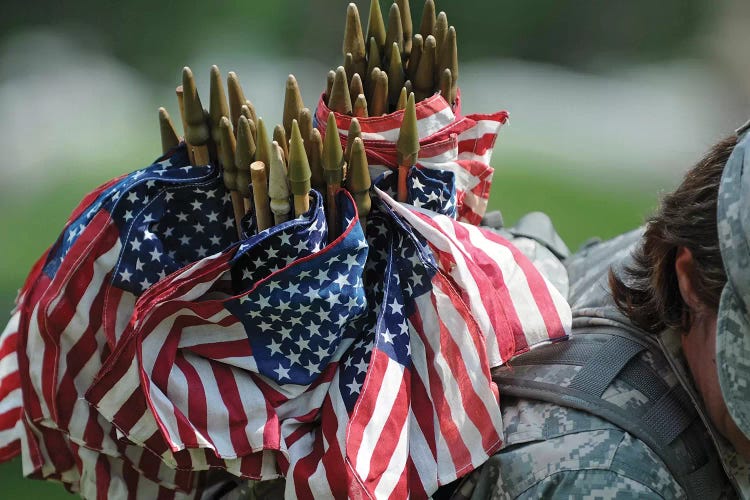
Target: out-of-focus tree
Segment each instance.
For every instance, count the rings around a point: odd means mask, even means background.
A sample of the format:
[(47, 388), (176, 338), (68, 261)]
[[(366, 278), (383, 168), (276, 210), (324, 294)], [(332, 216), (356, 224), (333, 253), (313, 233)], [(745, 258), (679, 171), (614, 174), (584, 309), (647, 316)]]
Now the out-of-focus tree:
[[(329, 63), (340, 48), (346, 2), (341, 0), (299, 0), (188, 2), (133, 0), (125, 2), (103, 2), (92, 0), (65, 2), (46, 0), (25, 1), (9, 0), (4, 3), (0, 24), (0, 33), (8, 34), (33, 26), (51, 26), (73, 33), (79, 38), (103, 45), (105, 50), (157, 80), (174, 80), (174, 64), (187, 59), (205, 39), (220, 30), (232, 34), (232, 42), (272, 51), (280, 55), (313, 58)], [(438, 1), (437, 8), (446, 10), (459, 33), (462, 59), (503, 56), (559, 64), (582, 70), (595, 69), (607, 60), (647, 62), (689, 53), (693, 49), (690, 42), (706, 23), (710, 23), (720, 6), (710, 0), (633, 0), (626, 2), (611, 0), (592, 2), (549, 0), (464, 0), (458, 2)], [(364, 23), (369, 5), (368, 0), (357, 0)], [(421, 15), (421, 2), (413, 2), (412, 11), (417, 23)], [(382, 7), (386, 13), (387, 3), (381, 0)]]

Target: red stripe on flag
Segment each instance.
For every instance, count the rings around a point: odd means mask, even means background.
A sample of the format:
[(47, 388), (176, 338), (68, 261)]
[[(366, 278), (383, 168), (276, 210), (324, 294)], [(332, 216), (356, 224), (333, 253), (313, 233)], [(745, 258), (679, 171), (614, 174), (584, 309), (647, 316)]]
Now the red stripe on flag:
[(544, 320), (550, 339), (560, 338), (566, 336), (566, 330), (563, 325), (558, 311), (551, 296), (549, 286), (535, 266), (518, 249), (505, 239), (491, 231), (481, 230), (487, 239), (508, 248), (511, 252), (517, 264), (523, 271), (529, 283), (530, 288)]
[(250, 454), (254, 451), (247, 437), (247, 431), (248, 419), (243, 406), (236, 380), (230, 367), (219, 363), (211, 363), (211, 368), (223, 403), (226, 408), (228, 416), (228, 433), (230, 437), (232, 445), (237, 455), (246, 455)]
[[(479, 375), (468, 371), (466, 365), (462, 362), (463, 356), (457, 340), (466, 341), (466, 339), (456, 339), (446, 327), (441, 319), (440, 328), (440, 335), (441, 355), (448, 360), (453, 360), (451, 376), (457, 380), (460, 391), (462, 406), (465, 410), (468, 417), (482, 433), (482, 443), (485, 450), (490, 453), (500, 445), (501, 437), (492, 426), (493, 418), (488, 412), (486, 407), (471, 386), (470, 381)], [(482, 371), (487, 380), (490, 380), (490, 368), (484, 353), (484, 345), (480, 342), (484, 337), (475, 322), (468, 309), (463, 304), (458, 294), (449, 283), (445, 276), (440, 271), (433, 279), (434, 287), (446, 294), (454, 305), (454, 310), (447, 313), (461, 315), (462, 323), (472, 333), (469, 337), (472, 343), (472, 351), (478, 353)], [(470, 459), (463, 464), (457, 464), (457, 472), (474, 463)], [(434, 295), (432, 301), (433, 307), (439, 311)], [(424, 331), (418, 331), (423, 338), (430, 333)]]

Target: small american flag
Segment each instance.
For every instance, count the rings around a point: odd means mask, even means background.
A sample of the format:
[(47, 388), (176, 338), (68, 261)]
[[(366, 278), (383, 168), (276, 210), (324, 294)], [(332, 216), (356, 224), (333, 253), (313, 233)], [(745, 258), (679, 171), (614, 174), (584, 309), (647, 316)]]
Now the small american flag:
[[(82, 489), (81, 477), (102, 479), (106, 476), (100, 462), (86, 462), (80, 450), (84, 448), (97, 451), (120, 460), (127, 457), (113, 427), (90, 407), (83, 397), (106, 357), (114, 349), (132, 314), (136, 298), (154, 283), (188, 263), (223, 249), (235, 238), (233, 218), (220, 173), (213, 167), (189, 167), (185, 148), (180, 147), (148, 167), (107, 183), (86, 197), (70, 218), (63, 232), (36, 270), (34, 282), (20, 303), (17, 353), (23, 391), (24, 455), (25, 474), (60, 480), (74, 490)], [(147, 457), (126, 466), (154, 478), (167, 469), (167, 476), (175, 476), (174, 472)], [(195, 477), (182, 484), (182, 488), (192, 488)]]
[[(436, 169), (453, 172), (455, 176), (456, 199), (458, 220), (479, 225), (486, 210), (494, 171), (489, 162), (500, 127), (508, 121), (508, 113), (504, 111), (492, 114), (479, 114), (461, 115), (460, 91), (452, 108), (443, 97), (436, 94), (416, 104), (417, 122), (420, 140), (420, 148), (417, 167), (427, 169)], [(403, 118), (403, 110), (383, 116), (364, 118), (358, 118), (369, 164), (387, 166), (393, 168), (397, 166), (396, 143)], [(325, 136), (327, 119), (330, 111), (321, 95), (316, 111), (315, 120), (321, 134)], [(341, 140), (345, 143), (352, 116), (336, 113), (336, 121)]]

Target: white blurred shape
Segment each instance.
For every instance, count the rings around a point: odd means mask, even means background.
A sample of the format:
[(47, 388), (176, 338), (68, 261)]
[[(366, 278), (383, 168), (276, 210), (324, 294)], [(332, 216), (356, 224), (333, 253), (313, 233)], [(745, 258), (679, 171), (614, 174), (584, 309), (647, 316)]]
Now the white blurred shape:
[(61, 177), (76, 174), (68, 169), (72, 165), (84, 169), (96, 168), (116, 174), (126, 172), (148, 163), (160, 151), (138, 152), (152, 135), (151, 143), (158, 144), (158, 127), (151, 89), (134, 71), (110, 57), (89, 47), (84, 48), (62, 35), (49, 30), (25, 31), (8, 39), (0, 48), (0, 59), (3, 72), (0, 76), (0, 107), (4, 118), (0, 123), (0, 183), (6, 192), (16, 197), (28, 194), (45, 184), (55, 184)]
[(699, 159), (708, 147), (743, 122), (744, 112), (734, 105), (741, 97), (742, 87), (733, 89), (719, 76), (713, 75), (708, 67), (692, 61), (675, 61), (657, 66), (631, 67), (606, 76), (599, 76), (577, 73), (554, 66), (507, 60), (497, 60), (463, 64), (459, 84), (462, 92), (464, 113), (506, 109), (510, 111), (510, 124), (502, 130), (493, 158), (494, 165), (501, 169), (503, 157), (527, 155), (551, 159), (538, 170), (573, 169), (572, 174), (583, 174), (580, 182), (622, 181), (646, 183), (674, 179)]

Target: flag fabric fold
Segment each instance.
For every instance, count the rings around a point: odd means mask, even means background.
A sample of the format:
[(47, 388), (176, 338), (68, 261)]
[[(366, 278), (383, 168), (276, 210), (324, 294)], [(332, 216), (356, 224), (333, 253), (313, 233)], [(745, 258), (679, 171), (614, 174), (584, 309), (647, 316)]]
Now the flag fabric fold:
[[(224, 248), (234, 237), (231, 210), (219, 171), (213, 167), (193, 167), (189, 165), (185, 148), (180, 146), (150, 166), (109, 182), (87, 196), (71, 216), (62, 233), (38, 267), (34, 282), (19, 304), (20, 311), (17, 352), (24, 404), (25, 448), (25, 474), (61, 480), (74, 491), (80, 489), (80, 476), (96, 465), (84, 461), (79, 450), (83, 447), (117, 457), (124, 455), (114, 428), (89, 407), (82, 398), (106, 357), (115, 346), (130, 318), (137, 297), (152, 284), (191, 261)], [(145, 464), (129, 464), (137, 473), (159, 472), (162, 466), (150, 467)], [(197, 235), (201, 241), (193, 247), (189, 243)], [(192, 489), (192, 478), (180, 487)]]
[[(491, 114), (473, 114), (461, 116), (460, 90), (455, 105), (451, 106), (439, 93), (416, 103), (416, 109), (420, 148), (417, 164), (417, 168), (445, 170), (455, 173), (456, 205), (458, 220), (478, 225), (486, 211), (494, 170), (489, 163), (499, 130), (509, 120), (506, 110)], [(397, 168), (396, 144), (403, 116), (403, 110), (386, 115), (374, 117), (358, 118), (369, 164)], [(322, 95), (316, 108), (315, 123), (324, 137), (329, 110)], [(338, 132), (343, 143), (346, 140), (352, 116), (335, 113)]]

